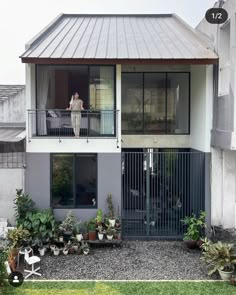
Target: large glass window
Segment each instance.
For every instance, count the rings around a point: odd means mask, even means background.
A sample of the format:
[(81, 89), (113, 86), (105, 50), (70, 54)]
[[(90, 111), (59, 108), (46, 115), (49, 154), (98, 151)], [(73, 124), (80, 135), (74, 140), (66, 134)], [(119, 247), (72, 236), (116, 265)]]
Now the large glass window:
[(51, 189), (52, 201), (51, 203), (53, 208), (97, 208), (97, 156), (93, 154), (53, 154), (52, 157), (52, 166), (51, 164), (52, 182)]
[(138, 73), (128, 74), (130, 73), (123, 73), (122, 76), (122, 129), (124, 133), (129, 132), (135, 134), (142, 133), (143, 129), (143, 85), (142, 87), (143, 82), (143, 78), (142, 74)]
[(189, 134), (189, 106), (190, 96), (189, 73), (122, 73), (122, 134)]

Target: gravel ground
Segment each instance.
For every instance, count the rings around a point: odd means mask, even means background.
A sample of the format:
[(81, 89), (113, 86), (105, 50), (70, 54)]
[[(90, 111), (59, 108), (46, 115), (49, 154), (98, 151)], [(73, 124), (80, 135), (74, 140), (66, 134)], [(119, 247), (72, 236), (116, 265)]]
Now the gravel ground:
[[(108, 247), (104, 248), (93, 248), (88, 256), (82, 255), (53, 256), (46, 254), (41, 261), (41, 271), (42, 275), (41, 279), (112, 279), (127, 279), (138, 280), (143, 279), (147, 280), (170, 279), (175, 279), (180, 280), (185, 279), (189, 280), (198, 279), (210, 279), (207, 273), (206, 266), (199, 260), (200, 254), (199, 250), (188, 250), (183, 242), (144, 241), (129, 241), (124, 243), (121, 249), (117, 247), (113, 248)], [(34, 275), (33, 279), (39, 278)]]

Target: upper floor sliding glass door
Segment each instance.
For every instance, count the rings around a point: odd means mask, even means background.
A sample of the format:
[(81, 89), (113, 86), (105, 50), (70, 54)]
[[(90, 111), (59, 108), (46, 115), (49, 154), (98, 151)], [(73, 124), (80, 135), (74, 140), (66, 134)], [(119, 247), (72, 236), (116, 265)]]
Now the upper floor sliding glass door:
[[(53, 119), (53, 126), (58, 125), (61, 130), (65, 127), (61, 128), (61, 123), (68, 128), (72, 129), (70, 118), (70, 113), (66, 114), (66, 110), (70, 105), (73, 93), (78, 92), (80, 98), (83, 102), (84, 114), (82, 114), (81, 127), (88, 126), (91, 128), (94, 135), (115, 135), (115, 111), (116, 107), (115, 96), (115, 66), (85, 65), (38, 65), (36, 75), (36, 87), (37, 91), (36, 102), (36, 109), (50, 111), (38, 113), (36, 122), (38, 135), (48, 135), (47, 118), (48, 115), (50, 120), (50, 124)], [(73, 130), (70, 132), (66, 130), (67, 134), (73, 134)], [(87, 134), (87, 130), (82, 132)]]
[(190, 116), (189, 112), (190, 94), (190, 73), (130, 73), (122, 73), (122, 134), (189, 134), (189, 120)]

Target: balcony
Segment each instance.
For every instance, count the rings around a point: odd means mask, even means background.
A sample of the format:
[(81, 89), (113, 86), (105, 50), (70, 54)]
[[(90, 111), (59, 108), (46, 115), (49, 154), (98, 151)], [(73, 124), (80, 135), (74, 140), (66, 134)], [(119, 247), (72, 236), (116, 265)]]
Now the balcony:
[(37, 109), (35, 110), (28, 110), (28, 140), (30, 141), (34, 138), (58, 138), (60, 141), (64, 138), (81, 138), (85, 139), (94, 138), (113, 138), (118, 139), (118, 110), (95, 110), (71, 111), (60, 109), (51, 109), (41, 110)]

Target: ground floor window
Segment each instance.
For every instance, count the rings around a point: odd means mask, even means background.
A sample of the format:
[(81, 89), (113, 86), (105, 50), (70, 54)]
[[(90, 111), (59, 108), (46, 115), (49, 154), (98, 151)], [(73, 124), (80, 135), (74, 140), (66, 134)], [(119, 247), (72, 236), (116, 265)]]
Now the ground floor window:
[(97, 154), (53, 154), (51, 164), (51, 174), (52, 178), (51, 185), (51, 204), (53, 208), (97, 208)]

